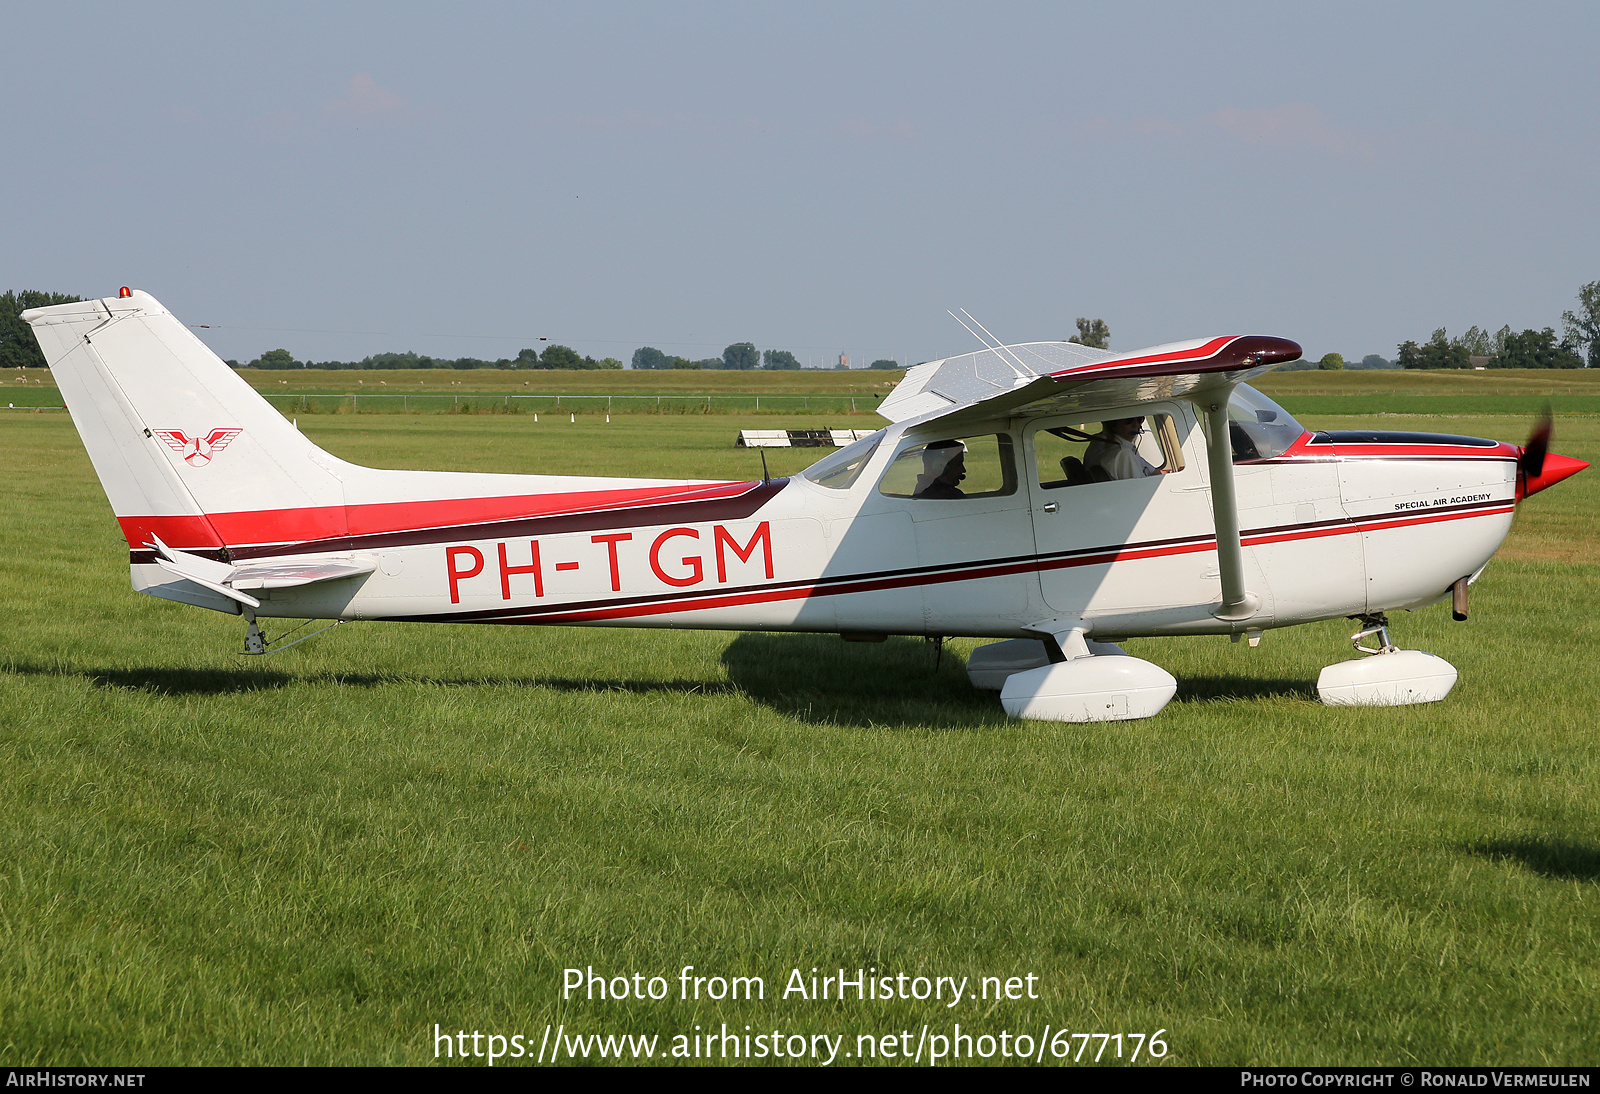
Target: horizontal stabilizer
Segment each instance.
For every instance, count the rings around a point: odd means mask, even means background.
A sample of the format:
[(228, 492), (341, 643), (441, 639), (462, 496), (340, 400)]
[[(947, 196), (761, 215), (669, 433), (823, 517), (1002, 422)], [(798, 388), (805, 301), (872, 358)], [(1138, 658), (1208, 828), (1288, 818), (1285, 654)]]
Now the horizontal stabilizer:
[(203, 583), (224, 583), (232, 576), (233, 568), (230, 564), (213, 560), (168, 546), (159, 537), (152, 535), (152, 541), (149, 545), (157, 551), (159, 557), (156, 561), (166, 569), (192, 579), (203, 579)]
[(259, 608), (260, 601), (249, 595), (238, 591), (221, 582), (215, 581), (197, 573), (186, 570), (180, 563), (175, 563), (159, 556), (155, 561), (157, 566), (186, 580), (222, 595), (232, 600), (251, 608)]
[(234, 568), (231, 583), (235, 588), (250, 589), (270, 589), (294, 587), (372, 573), (375, 569), (374, 563), (355, 559), (315, 559), (307, 561), (284, 561), (240, 564)]
[(350, 558), (324, 558), (304, 560), (281, 560), (234, 564), (215, 561), (167, 546), (156, 536), (150, 546), (157, 551), (156, 564), (163, 569), (252, 608), (260, 607), (260, 601), (241, 590), (289, 588), (367, 574), (376, 570), (373, 562)]

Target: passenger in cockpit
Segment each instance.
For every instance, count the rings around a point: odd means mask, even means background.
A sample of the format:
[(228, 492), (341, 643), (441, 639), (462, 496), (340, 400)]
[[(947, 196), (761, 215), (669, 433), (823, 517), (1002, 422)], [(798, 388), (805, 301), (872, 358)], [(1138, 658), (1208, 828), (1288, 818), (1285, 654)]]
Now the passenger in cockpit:
[(1161, 474), (1160, 470), (1143, 458), (1137, 450), (1137, 441), (1144, 428), (1144, 417), (1138, 417), (1102, 421), (1102, 432), (1092, 438), (1085, 452), (1084, 461), (1087, 467), (1100, 467), (1113, 479), (1133, 479)]
[(952, 440), (929, 444), (923, 451), (923, 473), (918, 477), (912, 496), (917, 499), (953, 499), (966, 496), (958, 485), (966, 476), (964, 459), (967, 449), (965, 444), (959, 441)]

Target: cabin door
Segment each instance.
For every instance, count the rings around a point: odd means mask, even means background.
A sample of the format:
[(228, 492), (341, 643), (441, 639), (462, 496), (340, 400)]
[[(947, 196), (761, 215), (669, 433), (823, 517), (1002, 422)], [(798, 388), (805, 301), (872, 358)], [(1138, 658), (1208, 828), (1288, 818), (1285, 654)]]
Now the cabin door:
[(1145, 616), (1155, 626), (1165, 611), (1215, 603), (1220, 594), (1207, 489), (1196, 460), (1185, 458), (1185, 443), (1195, 426), (1192, 416), (1176, 406), (1144, 405), (1122, 413), (1099, 411), (1105, 417), (1066, 416), (1033, 420), (1024, 427), (1023, 466), (1030, 498), (1041, 593), (1050, 608), (1062, 614), (1082, 617)]

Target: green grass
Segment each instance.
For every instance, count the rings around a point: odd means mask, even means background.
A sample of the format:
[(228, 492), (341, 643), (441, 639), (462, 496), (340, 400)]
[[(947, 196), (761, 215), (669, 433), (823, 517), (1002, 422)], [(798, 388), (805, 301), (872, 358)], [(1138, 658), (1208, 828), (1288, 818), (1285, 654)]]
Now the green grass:
[[(1346, 656), (1347, 622), (1270, 633), (1255, 651), (1214, 638), (1131, 643), (1180, 678), (1179, 697), (1155, 720), (1082, 726), (1009, 722), (961, 673), (962, 642), (938, 664), (920, 640), (860, 646), (818, 636), (356, 624), (268, 659), (239, 659), (240, 621), (129, 592), (124, 544), (65, 414), (0, 418), (5, 475), (0, 591), (0, 1061), (6, 1064), (429, 1063), (432, 1026), (539, 1037), (548, 1021), (581, 1031), (692, 1032), (695, 1025), (848, 1035), (962, 1025), (965, 1031), (1166, 1031), (1172, 1064), (1596, 1063), (1600, 822), (1594, 794), (1600, 558), (1592, 540), (1600, 477), (1590, 471), (1524, 504), (1511, 540), (1477, 585), (1468, 624), (1437, 608), (1397, 619), (1397, 640), (1452, 660), (1462, 680), (1444, 704), (1380, 710), (1323, 708), (1313, 697), (1319, 667)], [(340, 457), (387, 466), (719, 477), (755, 475), (759, 456), (731, 447), (738, 416), (578, 418), (323, 415), (301, 423)], [(1039, 977), (1041, 1000), (967, 1005), (776, 1000), (791, 967)], [(704, 972), (765, 976), (765, 1003), (561, 1001), (564, 967), (668, 976), (687, 963)], [(1423, 428), (1522, 439), (1527, 422), (1503, 416), (1429, 421)], [(1558, 420), (1556, 451), (1600, 459), (1600, 421)], [(772, 450), (773, 474), (792, 472), (816, 452)]]
[(1290, 372), (1274, 371), (1259, 378), (1253, 385), (1277, 398), (1296, 395), (1444, 395), (1493, 396), (1600, 395), (1600, 370), (1487, 369), (1483, 370), (1314, 370)]
[[(900, 371), (818, 370), (763, 372), (704, 371), (422, 370), (387, 371), (319, 370), (267, 371), (247, 369), (239, 373), (286, 414), (451, 412), (737, 414), (868, 413), (904, 374)], [(1535, 415), (1548, 406), (1563, 414), (1600, 414), (1600, 370), (1370, 371), (1371, 370), (1273, 372), (1255, 383), (1296, 415)], [(0, 379), (0, 403), (26, 407), (62, 405), (47, 370), (19, 370)]]
[[(770, 414), (870, 414), (903, 374), (897, 371), (828, 371), (740, 372), (685, 370), (650, 371), (474, 370), (336, 371), (322, 370), (266, 371), (246, 369), (238, 373), (287, 415), (405, 413), (643, 413), (676, 415), (710, 413)], [(20, 370), (0, 378), (0, 407), (60, 407), (62, 400), (47, 370)]]
[[(1268, 373), (1254, 384), (1297, 416), (1357, 415), (1371, 417), (1403, 415), (1430, 416), (1461, 416), (1538, 415), (1548, 405), (1557, 414), (1600, 414), (1600, 370), (1382, 370), (1317, 371)], [(1433, 428), (1425, 424), (1412, 427), (1423, 431)]]
[[(1541, 414), (1547, 406), (1557, 415), (1600, 414), (1600, 394), (1590, 395), (1291, 395), (1277, 399), (1285, 408), (1298, 417), (1318, 417), (1336, 415), (1363, 417), (1368, 428), (1377, 420), (1392, 417), (1485, 417), (1509, 415), (1531, 417)], [(1380, 427), (1430, 431), (1434, 428), (1426, 424), (1400, 425), (1379, 422)]]

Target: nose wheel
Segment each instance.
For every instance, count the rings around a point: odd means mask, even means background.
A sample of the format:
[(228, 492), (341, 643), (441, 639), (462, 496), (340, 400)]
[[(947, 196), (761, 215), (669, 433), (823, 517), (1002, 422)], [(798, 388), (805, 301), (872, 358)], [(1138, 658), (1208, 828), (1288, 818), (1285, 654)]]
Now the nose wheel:
[(1381, 613), (1358, 616), (1360, 628), (1350, 639), (1355, 649), (1362, 657), (1326, 667), (1318, 677), (1318, 695), (1326, 705), (1377, 706), (1406, 705), (1440, 701), (1447, 696), (1457, 680), (1457, 670), (1442, 658), (1420, 651), (1399, 649), (1390, 639), (1388, 618)]

